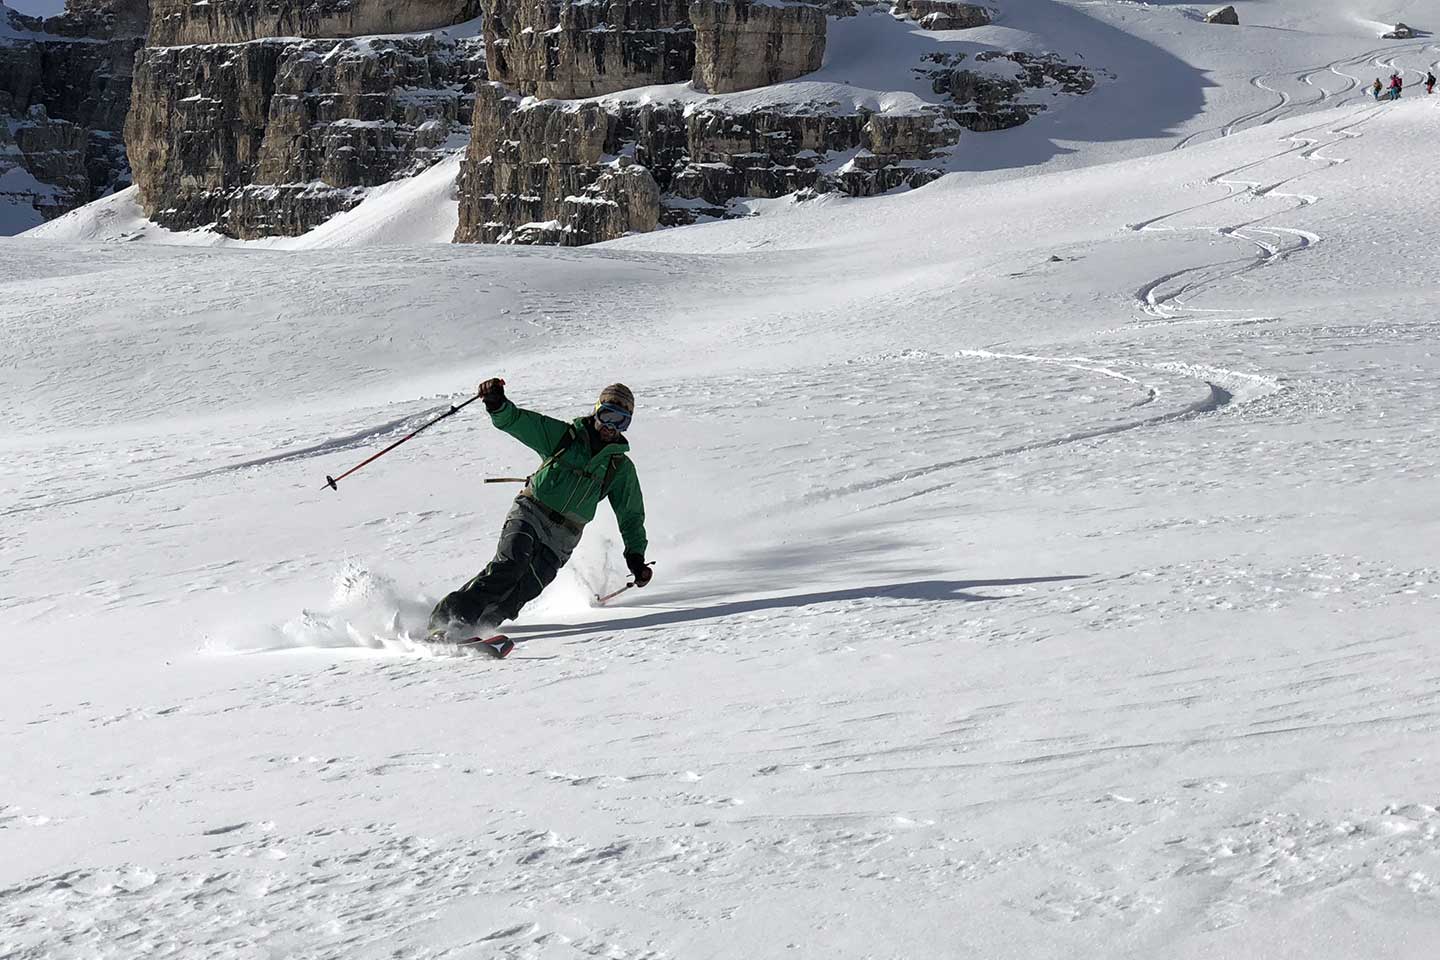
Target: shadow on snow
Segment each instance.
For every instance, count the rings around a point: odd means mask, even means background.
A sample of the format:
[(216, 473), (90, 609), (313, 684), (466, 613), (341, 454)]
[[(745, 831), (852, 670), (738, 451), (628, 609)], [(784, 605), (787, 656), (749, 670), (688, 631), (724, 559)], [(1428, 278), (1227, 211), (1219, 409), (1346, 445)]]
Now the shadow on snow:
[(548, 624), (516, 625), (506, 632), (521, 643), (533, 637), (520, 635), (542, 635), (547, 638), (564, 638), (615, 631), (652, 628), (717, 619), (759, 612), (800, 608), (818, 604), (874, 599), (891, 599), (925, 601), (960, 601), (971, 602), (1001, 600), (1006, 597), (971, 592), (977, 588), (1014, 586), (1060, 582), (1084, 579), (1089, 575), (1057, 575), (1053, 576), (983, 580), (928, 580), (736, 601), (708, 606), (668, 610), (632, 617), (625, 617), (574, 625)]

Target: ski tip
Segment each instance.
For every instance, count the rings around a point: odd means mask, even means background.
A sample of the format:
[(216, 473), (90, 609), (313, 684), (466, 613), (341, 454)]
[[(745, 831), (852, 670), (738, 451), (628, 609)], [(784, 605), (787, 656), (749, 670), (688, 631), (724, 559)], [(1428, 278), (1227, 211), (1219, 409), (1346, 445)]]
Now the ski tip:
[(503, 635), (497, 635), (487, 638), (478, 637), (462, 642), (460, 646), (476, 650), (495, 659), (504, 659), (513, 651), (515, 644), (511, 639)]

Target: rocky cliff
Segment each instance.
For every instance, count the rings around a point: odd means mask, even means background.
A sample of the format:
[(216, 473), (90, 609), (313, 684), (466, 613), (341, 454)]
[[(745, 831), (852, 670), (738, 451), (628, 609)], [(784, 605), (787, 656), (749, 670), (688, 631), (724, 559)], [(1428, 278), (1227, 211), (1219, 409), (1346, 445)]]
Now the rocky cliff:
[(898, 0), (894, 9), (895, 13), (917, 21), (925, 29), (938, 30), (968, 29), (987, 25), (994, 21), (994, 13), (989, 7), (952, 0)]
[(569, 0), (484, 0), (486, 52), (492, 78), (525, 95), (564, 99), (589, 97), (645, 85), (681, 82), (690, 79), (695, 60), (694, 31), (690, 21), (689, 0), (619, 0), (576, 2)]
[[(739, 0), (692, 0), (682, 24), (678, 10), (636, 0), (614, 0), (604, 21), (587, 5), (586, 20), (569, 13), (581, 4), (511, 7), (512, 0), (486, 0), (492, 83), (476, 99), (472, 135), (459, 179), (460, 213), (456, 242), (582, 244), (612, 239), (623, 233), (729, 215), (735, 201), (834, 192), (860, 197), (927, 183), (943, 174), (946, 156), (966, 129), (982, 132), (1018, 125), (1048, 107), (1038, 93), (1082, 94), (1094, 84), (1092, 74), (1052, 56), (984, 49), (971, 53), (934, 52), (911, 68), (938, 96), (928, 101), (896, 95), (881, 109), (870, 96), (845, 94), (848, 84), (783, 86), (822, 67), (831, 16), (853, 16), (869, 5), (841, 1), (827, 5)], [(637, 23), (636, 43), (665, 22), (694, 46), (692, 82), (687, 88), (652, 88), (578, 100), (616, 83), (654, 83), (671, 77), (614, 67), (607, 59), (553, 55), (555, 51), (594, 50), (626, 50), (627, 22)], [(908, 0), (894, 13), (926, 21), (940, 13), (972, 26), (991, 22), (989, 8), (937, 0)], [(895, 29), (889, 17), (869, 16), (865, 27)], [(523, 37), (527, 68), (516, 68), (517, 37)], [(764, 97), (742, 94), (763, 87)]]
[(493, 82), (478, 92), (469, 158), (459, 179), (462, 201), (456, 239), (467, 242), (581, 245), (619, 236), (631, 231), (651, 231), (657, 226), (660, 206), (659, 188), (649, 171), (627, 159), (605, 155), (612, 140), (612, 115), (596, 103), (522, 102), (519, 97)]
[(130, 174), (120, 133), (129, 104), (133, 56), (141, 46), (147, 13), (144, 0), (76, 0), (65, 15), (43, 20), (21, 16), (0, 5), (0, 200), (50, 219), (129, 183)]
[(796, 78), (820, 69), (826, 45), (826, 15), (820, 8), (806, 4), (772, 5), (756, 0), (695, 0), (689, 11), (696, 32), (697, 58), (694, 81), (697, 88), (712, 93), (729, 93), (757, 88)]
[(137, 61), (133, 108), (124, 132), (146, 216), (175, 230), (210, 225), (225, 235), (244, 238), (302, 233), (361, 200), (367, 188), (419, 172), (465, 141), (476, 81), (485, 75), (481, 41), (422, 35), (411, 37), (328, 40), (269, 39), (237, 44), (147, 48)]
[[(846, 18), (853, 50), (858, 30), (909, 30), (894, 17), (930, 18), (938, 13), (988, 22), (989, 8), (938, 0), (908, 0), (892, 15), (872, 0), (828, 0), (824, 6), (783, 0), (484, 0), (483, 37), (435, 31), (407, 36), (243, 39), (239, 42), (151, 45), (137, 58), (126, 140), (142, 204), (148, 217), (175, 230), (207, 226), (238, 239), (301, 233), (361, 201), (370, 187), (416, 173), (462, 147), (457, 242), (577, 244), (737, 213), (739, 201), (834, 192), (864, 197), (938, 178), (964, 130), (985, 131), (1020, 124), (1047, 105), (1028, 97), (1037, 88), (1081, 94), (1094, 79), (1051, 57), (978, 47), (967, 53), (936, 53), (913, 65), (895, 64), (894, 88), (856, 89), (845, 80), (805, 81), (823, 66), (831, 22)], [(345, 32), (403, 23), (438, 27), (474, 13), (473, 0), (324, 0), (303, 10), (271, 0), (220, 0), (200, 5), (154, 0), (152, 38), (232, 40), (267, 32)], [(35, 152), (64, 153), (66, 140), (29, 134)], [(915, 74), (929, 82), (934, 98), (896, 90), (913, 86)]]
[(808, 105), (787, 105), (741, 112), (674, 101), (635, 103), (524, 100), (493, 82), (477, 97), (472, 140), (459, 178), (460, 216), (456, 242), (588, 244), (665, 225), (692, 223), (699, 215), (723, 216), (727, 203), (736, 198), (775, 198), (805, 190), (869, 196), (903, 185), (919, 186), (941, 175), (928, 161), (958, 140), (961, 127), (940, 112), (890, 115), (866, 111), (821, 114)]

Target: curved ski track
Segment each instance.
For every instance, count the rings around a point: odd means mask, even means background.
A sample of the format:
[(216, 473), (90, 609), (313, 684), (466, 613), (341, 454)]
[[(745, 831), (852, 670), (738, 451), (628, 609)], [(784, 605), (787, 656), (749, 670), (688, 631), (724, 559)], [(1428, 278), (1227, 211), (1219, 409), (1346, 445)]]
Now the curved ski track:
[[(1133, 232), (1191, 230), (1239, 239), (1255, 247), (1255, 253), (1173, 271), (1144, 284), (1133, 296), (1150, 321), (1142, 325), (1203, 324), (1241, 325), (1273, 322), (1279, 318), (1259, 316), (1228, 316), (1232, 311), (1195, 308), (1181, 310), (1182, 298), (1214, 284), (1281, 261), (1324, 240), (1319, 234), (1296, 227), (1260, 226), (1268, 220), (1318, 202), (1318, 196), (1281, 190), (1310, 174), (1297, 174), (1272, 183), (1240, 178), (1236, 175), (1290, 155), (1332, 166), (1347, 160), (1322, 155), (1323, 149), (1362, 135), (1353, 129), (1370, 120), (1383, 105), (1366, 102), (1357, 120), (1325, 130), (1334, 139), (1306, 136), (1330, 126), (1329, 121), (1284, 137), (1285, 149), (1210, 176), (1207, 182), (1228, 188), (1227, 195), (1127, 225)], [(1208, 391), (1206, 397), (1174, 410), (1126, 422), (1076, 430), (1060, 436), (929, 464), (885, 477), (848, 484), (806, 498), (815, 502), (861, 493), (962, 466), (1188, 419), (1223, 409), (1238, 399), (1242, 403), (1284, 390), (1276, 379), (1172, 360), (1151, 367), (1203, 381)], [(1183, 138), (1173, 149), (1183, 149), (1211, 132), (1223, 138), (1250, 124), (1263, 125), (1362, 88), (1360, 78), (1341, 69), (1369, 62), (1393, 70), (1419, 72), (1393, 63), (1403, 53), (1440, 48), (1428, 42), (1371, 50), (1293, 74), (1294, 81), (1317, 91), (1314, 97), (1298, 101), (1289, 94), (1266, 84), (1278, 75), (1264, 73), (1250, 79), (1253, 86), (1276, 94), (1276, 103)], [(1211, 227), (1181, 228), (1163, 226), (1163, 222), (1193, 211), (1241, 199), (1293, 199), (1290, 207), (1237, 223)], [(961, 350), (956, 357), (999, 359), (1068, 367), (1130, 381), (1146, 391), (1146, 398), (1134, 406), (1143, 406), (1155, 400), (1156, 389), (1113, 368), (1133, 361), (998, 353), (986, 350)], [(865, 507), (871, 509), (911, 499), (954, 485), (954, 480)], [(1331, 92), (1314, 79), (1326, 73), (1342, 79), (1345, 85)]]
[[(1245, 127), (1268, 124), (1298, 112), (1317, 108), (1329, 101), (1363, 89), (1364, 85), (1359, 77), (1345, 72), (1341, 67), (1358, 67), (1367, 63), (1379, 68), (1423, 75), (1419, 70), (1397, 66), (1394, 61), (1401, 55), (1439, 48), (1428, 40), (1410, 44), (1377, 48), (1292, 73), (1263, 73), (1250, 78), (1248, 83), (1257, 89), (1273, 94), (1277, 100), (1268, 106), (1239, 115), (1217, 126), (1194, 132), (1179, 140), (1171, 149), (1178, 150), (1209, 140), (1228, 136)], [(1316, 91), (1316, 96), (1299, 99), (1270, 84), (1287, 81)], [(1330, 73), (1346, 82), (1339, 89), (1332, 91), (1317, 83), (1315, 77)]]
[[(1155, 323), (1256, 323), (1273, 321), (1278, 318), (1251, 316), (1224, 316), (1232, 311), (1183, 308), (1184, 297), (1212, 285), (1279, 262), (1324, 240), (1320, 235), (1300, 228), (1260, 227), (1265, 221), (1318, 202), (1317, 196), (1280, 190), (1310, 174), (1298, 174), (1272, 183), (1242, 178), (1236, 175), (1290, 155), (1334, 166), (1347, 160), (1322, 155), (1320, 150), (1362, 135), (1353, 130), (1373, 118), (1383, 105), (1371, 104), (1361, 108), (1362, 117), (1352, 122), (1325, 130), (1335, 138), (1324, 141), (1306, 134), (1328, 127), (1328, 123), (1302, 130), (1282, 140), (1295, 145), (1264, 157), (1210, 176), (1206, 182), (1228, 188), (1228, 195), (1127, 225), (1133, 231), (1214, 233), (1244, 241), (1257, 249), (1253, 255), (1233, 258), (1172, 271), (1145, 284), (1133, 294), (1141, 311)], [(1196, 210), (1241, 199), (1260, 199), (1268, 197), (1295, 200), (1293, 206), (1234, 224), (1187, 228), (1160, 226), (1165, 221)], [(1196, 318), (1201, 313), (1222, 315)]]
[[(955, 360), (1002, 360), (1068, 368), (1123, 381), (1141, 390), (1144, 397), (1132, 405), (1132, 409), (1149, 406), (1159, 394), (1158, 388), (1140, 378), (1121, 371), (1118, 367), (1156, 370), (1199, 381), (1205, 385), (1205, 395), (1182, 406), (1132, 420), (1076, 429), (1058, 436), (1034, 440), (1004, 448), (917, 466), (883, 477), (864, 480), (804, 495), (805, 503), (817, 503), (880, 489), (940, 472), (997, 459), (1185, 420), (1221, 410), (1236, 401), (1245, 402), (1277, 392), (1282, 386), (1271, 378), (1181, 361), (1146, 363), (1124, 359), (1109, 361), (1083, 356), (1048, 356), (1025, 353), (1006, 353), (983, 349), (962, 349), (948, 356)], [(961, 480), (951, 480), (862, 507), (867, 510), (890, 506), (954, 486)]]
[[(1353, 130), (1372, 118), (1385, 104), (1367, 101), (1358, 111), (1361, 118), (1325, 131), (1336, 138), (1324, 142), (1306, 135), (1329, 124), (1306, 128), (1282, 140), (1296, 145), (1207, 178), (1207, 182), (1229, 188), (1228, 195), (1128, 225), (1133, 231), (1211, 232), (1245, 241), (1256, 248), (1256, 254), (1191, 267), (1165, 274), (1136, 290), (1135, 299), (1151, 324), (1206, 323), (1247, 324), (1271, 322), (1279, 318), (1254, 316), (1223, 316), (1231, 311), (1182, 308), (1184, 297), (1214, 284), (1281, 261), (1324, 240), (1319, 235), (1302, 229), (1258, 226), (1266, 221), (1319, 201), (1311, 194), (1283, 192), (1279, 189), (1308, 175), (1298, 174), (1270, 184), (1238, 178), (1237, 174), (1293, 154), (1333, 166), (1346, 160), (1322, 155), (1320, 150), (1362, 135)], [(1404, 54), (1440, 49), (1440, 45), (1427, 42), (1376, 49), (1292, 74), (1295, 81), (1320, 90), (1317, 97), (1299, 102), (1265, 83), (1279, 74), (1263, 74), (1251, 79), (1252, 86), (1276, 93), (1280, 100), (1269, 107), (1240, 116), (1219, 127), (1189, 135), (1171, 149), (1182, 149), (1209, 132), (1223, 137), (1252, 122), (1267, 124), (1299, 110), (1318, 107), (1328, 100), (1363, 87), (1358, 77), (1343, 71), (1341, 66), (1356, 66), (1368, 62), (1382, 69), (1423, 75), (1419, 69), (1400, 66), (1395, 62)], [(1175, 228), (1158, 225), (1186, 213), (1238, 199), (1259, 199), (1267, 196), (1295, 200), (1293, 207), (1235, 224), (1206, 228)], [(1333, 93), (1313, 83), (1316, 75), (1328, 72), (1344, 79), (1347, 85)], [(1440, 60), (1428, 66), (1431, 70), (1440, 67)], [(1195, 317), (1203, 312), (1220, 316)]]

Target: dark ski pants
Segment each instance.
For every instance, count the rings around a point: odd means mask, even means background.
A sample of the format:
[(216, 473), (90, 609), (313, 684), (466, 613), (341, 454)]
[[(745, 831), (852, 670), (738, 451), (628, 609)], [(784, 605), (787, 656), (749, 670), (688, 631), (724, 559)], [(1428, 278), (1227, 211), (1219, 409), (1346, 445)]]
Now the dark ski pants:
[[(567, 560), (580, 535), (564, 529), (538, 529), (548, 521), (530, 504), (518, 501), (505, 520), (494, 557), (481, 573), (440, 601), (430, 616), (430, 627), (435, 629), (456, 621), (471, 625), (483, 623), (495, 626), (515, 618), (523, 606), (540, 595)], [(563, 547), (568, 544), (562, 555), (554, 545)]]

